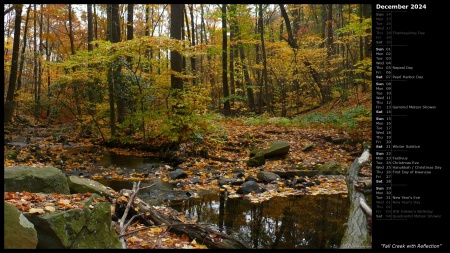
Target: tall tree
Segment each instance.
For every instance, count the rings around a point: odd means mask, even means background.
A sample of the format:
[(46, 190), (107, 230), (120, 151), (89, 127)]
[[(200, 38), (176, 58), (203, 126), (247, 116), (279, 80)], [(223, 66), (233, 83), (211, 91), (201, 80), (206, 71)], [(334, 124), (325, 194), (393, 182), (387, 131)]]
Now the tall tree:
[(25, 52), (27, 40), (27, 34), (28, 28), (29, 16), (31, 8), (31, 4), (29, 4), (29, 6), (27, 10), (25, 22), (23, 37), (23, 45), (21, 51), (21, 56), (18, 74), (17, 83), (17, 90), (20, 90), (22, 85), (22, 72), (24, 64), (25, 58)]
[(326, 103), (330, 101), (331, 99), (331, 90), (332, 86), (331, 75), (331, 59), (333, 52), (333, 34), (332, 25), (333, 21), (332, 10), (333, 5), (328, 3), (327, 22), (327, 70), (326, 83), (322, 89), (321, 88), (322, 98), (322, 103)]
[(93, 4), (87, 4), (87, 14), (88, 32), (88, 51), (93, 51), (93, 46), (91, 42), (94, 40), (93, 22), (93, 18), (92, 7)]
[[(34, 24), (33, 26), (34, 30), (33, 35), (34, 38), (33, 43), (33, 62), (34, 60), (33, 66), (34, 94), (34, 96), (36, 104), (39, 104), (38, 85), (38, 62), (37, 43), (37, 11), (36, 4), (34, 4), (34, 13), (33, 18)], [(37, 106), (36, 109), (38, 108)]]
[[(72, 5), (70, 4), (68, 4), (68, 8), (69, 28), (69, 36), (71, 52), (72, 55), (75, 55), (74, 37), (73, 34), (73, 24), (72, 18), (73, 20), (72, 14), (73, 16)], [(74, 95), (76, 103), (77, 115), (80, 116), (81, 116), (80, 98), (79, 99), (78, 89), (76, 85), (73, 85)], [(76, 67), (74, 67), (72, 69), (74, 73), (76, 71)]]
[(235, 80), (234, 59), (238, 57), (237, 56), (238, 51), (237, 50), (236, 43), (234, 43), (236, 30), (236, 20), (235, 22), (236, 17), (235, 8), (233, 8), (233, 4), (231, 4), (228, 12), (229, 16), (229, 24), (230, 28), (229, 29), (230, 33), (229, 38), (230, 43), (229, 64), (230, 85), (231, 97), (232, 95), (231, 103), (234, 107), (234, 103), (235, 99), (234, 99), (236, 92)]
[[(294, 54), (296, 54), (299, 48), (299, 47), (294, 37), (290, 23), (289, 18), (289, 17), (283, 4), (279, 4), (281, 14), (286, 24), (286, 28), (288, 35), (287, 43), (290, 45), (294, 52)], [(324, 103), (323, 96), (324, 98), (324, 94), (326, 91), (326, 84), (324, 85), (321, 81), (320, 75), (319, 74), (313, 67), (311, 63), (307, 60), (303, 60), (303, 64), (308, 68), (311, 75), (318, 86), (320, 91), (322, 95), (321, 103)]]
[(223, 36), (222, 45), (222, 81), (223, 85), (224, 101), (224, 115), (227, 116), (231, 115), (231, 110), (229, 98), (229, 89), (228, 85), (227, 68), (227, 36), (226, 15), (227, 17), (226, 10), (227, 6), (226, 4), (222, 4), (222, 38)]
[[(133, 40), (133, 35), (134, 37), (133, 31), (134, 33), (133, 26), (133, 22), (134, 4), (128, 4), (127, 19), (127, 40)], [(127, 57), (127, 61), (130, 67), (131, 67), (131, 57)]]
[[(45, 45), (46, 62), (48, 62), (48, 64), (51, 60), (50, 58), (52, 49), (50, 48), (52, 47), (50, 41), (49, 43), (50, 27), (50, 15), (51, 14), (47, 13), (46, 32), (46, 38), (45, 42), (46, 46)], [(49, 67), (47, 65), (47, 95), (48, 99), (50, 99), (50, 95), (51, 77), (51, 71)], [(51, 109), (51, 103), (47, 103), (47, 109), (46, 116), (48, 120), (50, 115)]]
[(15, 19), (15, 23), (13, 47), (11, 67), (9, 83), (8, 87), (7, 96), (4, 105), (4, 123), (11, 123), (15, 108), (14, 93), (15, 95), (15, 88), (17, 77), (18, 61), (19, 57), (20, 37), (21, 18), (22, 12), (22, 4), (14, 4), (16, 14)]
[[(94, 4), (87, 4), (87, 8), (88, 38), (88, 42), (87, 40), (88, 46), (88, 51), (91, 52), (93, 51), (93, 45), (92, 43), (94, 39), (94, 25), (93, 18), (92, 5)], [(89, 105), (88, 112), (91, 116), (95, 115), (94, 96), (95, 89), (94, 85), (89, 85), (88, 90)], [(95, 67), (90, 64), (89, 65), (90, 68)]]
[(265, 91), (265, 97), (267, 105), (267, 111), (271, 111), (271, 100), (269, 92), (268, 82), (267, 67), (267, 59), (265, 45), (264, 36), (264, 32), (263, 11), (263, 4), (259, 4), (259, 18), (258, 20), (260, 31), (261, 49), (262, 53), (263, 71), (262, 69), (263, 84), (261, 84), (262, 87), (264, 83)]
[[(170, 38), (181, 40), (182, 36), (183, 21), (183, 4), (171, 4), (170, 25)], [(180, 53), (174, 50), (170, 50), (170, 62), (171, 70), (180, 73), (182, 72), (182, 57)], [(177, 89), (181, 91), (183, 88), (183, 80), (179, 77), (171, 73), (171, 89)]]
[[(232, 25), (235, 25), (236, 30), (235, 31), (235, 36), (238, 41), (237, 46), (244, 76), (244, 80), (247, 87), (246, 88), (247, 92), (248, 104), (249, 107), (252, 112), (255, 108), (255, 104), (254, 95), (250, 78), (249, 71), (246, 61), (246, 57), (243, 44), (242, 41), (241, 34), (242, 36), (239, 26), (237, 18), (233, 18), (231, 22), (236, 22)], [(230, 4), (230, 11), (235, 14), (233, 15), (238, 15), (237, 10), (237, 5), (235, 4)], [(235, 86), (240, 86), (237, 81)]]
[[(196, 32), (194, 20), (193, 4), (189, 4), (188, 6), (190, 14), (191, 24), (191, 44), (194, 48), (196, 44)], [(195, 56), (190, 58), (191, 62), (191, 69), (194, 76), (196, 75), (196, 60)], [(194, 77), (192, 80), (192, 83), (195, 87), (197, 78)]]
[[(39, 46), (38, 65), (38, 84), (39, 82), (38, 91), (38, 98), (40, 101), (42, 82), (42, 77), (43, 69), (41, 57), (43, 54), (43, 44), (41, 40)], [(41, 3), (41, 9), (39, 13), (39, 37), (42, 41), (43, 35), (43, 15), (42, 6), (43, 6)]]
[[(114, 63), (110, 67), (108, 71), (108, 92), (109, 96), (110, 118), (110, 125), (111, 135), (115, 136), (116, 132), (115, 119), (115, 100), (117, 100), (118, 122), (122, 123), (124, 119), (124, 115), (125, 111), (123, 101), (120, 97), (121, 93), (120, 74), (121, 70), (120, 59), (116, 59)], [(116, 43), (121, 41), (120, 34), (119, 4), (107, 4), (107, 37), (110, 42)]]
[[(125, 104), (125, 92), (123, 88), (123, 84), (121, 80), (121, 66), (120, 59), (117, 59), (115, 64), (117, 69), (115, 70), (114, 79), (114, 93), (117, 106), (117, 122), (120, 124), (124, 122), (125, 120), (126, 107)], [(112, 43), (116, 43), (121, 41), (120, 20), (119, 9), (119, 4), (112, 4), (112, 11), (111, 15), (112, 21)]]

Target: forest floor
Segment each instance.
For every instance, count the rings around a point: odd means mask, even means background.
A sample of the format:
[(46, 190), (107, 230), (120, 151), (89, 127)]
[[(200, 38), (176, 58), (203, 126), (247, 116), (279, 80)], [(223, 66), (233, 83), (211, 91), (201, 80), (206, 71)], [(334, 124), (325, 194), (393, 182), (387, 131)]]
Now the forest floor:
[[(295, 167), (307, 168), (333, 161), (347, 167), (363, 152), (362, 141), (371, 142), (371, 122), (365, 122), (351, 131), (318, 125), (297, 127), (274, 123), (262, 125), (250, 125), (241, 119), (232, 118), (216, 122), (222, 129), (223, 136), (206, 136), (199, 142), (192, 141), (180, 144), (170, 155), (184, 158), (178, 162), (177, 167), (185, 170), (189, 175), (185, 182), (192, 176), (196, 176), (201, 180), (200, 184), (183, 183), (183, 190), (192, 191), (207, 189), (219, 189), (217, 181), (212, 180), (204, 168), (218, 168), (221, 172), (221, 177), (233, 177), (236, 170), (240, 170), (245, 177), (251, 176), (255, 178), (258, 171), (287, 171)], [(17, 126), (5, 128), (4, 166), (26, 165), (40, 167), (47, 166), (64, 167), (65, 172), (82, 169), (87, 172), (96, 168), (95, 161), (99, 159), (98, 154), (94, 152), (82, 152), (67, 154), (67, 147), (75, 146), (98, 147), (98, 140), (87, 138), (79, 138), (68, 132), (69, 128), (61, 127), (44, 127)], [(186, 235), (178, 236), (159, 227), (152, 227), (135, 233), (127, 237), (126, 241), (129, 248), (135, 249), (148, 248), (205, 248), (205, 246), (189, 240)], [(267, 148), (271, 140), (287, 140), (290, 144), (289, 154), (282, 159), (267, 159), (265, 164), (256, 168), (248, 167), (246, 163), (250, 156), (250, 151), (255, 148)], [(334, 179), (318, 178), (322, 183), (307, 190), (309, 194), (345, 193), (347, 189), (344, 179)], [(108, 167), (101, 172), (88, 173), (89, 177), (93, 179), (105, 177), (127, 180), (144, 181), (149, 179), (149, 175), (137, 172), (126, 175), (122, 173), (115, 173), (117, 168)], [(107, 148), (109, 152), (138, 156), (155, 156), (155, 152), (126, 148)], [(279, 185), (271, 194), (275, 196), (285, 194), (296, 194), (286, 185)], [(161, 169), (158, 176), (164, 181), (174, 182), (169, 177), (170, 171), (174, 169), (168, 166)], [(137, 221), (128, 228), (128, 232), (136, 231), (144, 227)], [(254, 196), (250, 201), (262, 201), (272, 196)], [(371, 168), (365, 168), (362, 172), (366, 176), (371, 177)], [(9, 193), (8, 197), (11, 202), (16, 198), (23, 199), (23, 196), (15, 196)], [(365, 107), (371, 108), (371, 102), (367, 100)], [(5, 145), (14, 142), (21, 144), (15, 146)], [(235, 194), (235, 189), (228, 189), (231, 195)], [(341, 107), (332, 109), (338, 111), (345, 109)], [(329, 110), (329, 106), (320, 110)], [(161, 151), (158, 156), (164, 155)], [(312, 145), (310, 149), (305, 148)], [(39, 202), (34, 199), (35, 204)]]

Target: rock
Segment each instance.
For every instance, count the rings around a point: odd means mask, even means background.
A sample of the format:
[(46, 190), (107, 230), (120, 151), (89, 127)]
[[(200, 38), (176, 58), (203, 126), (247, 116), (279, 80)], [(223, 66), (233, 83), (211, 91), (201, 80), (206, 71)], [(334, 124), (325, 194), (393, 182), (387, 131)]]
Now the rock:
[(67, 180), (71, 193), (84, 193), (88, 192), (92, 193), (96, 193), (100, 195), (110, 197), (114, 197), (114, 192), (102, 184), (94, 180), (83, 178), (76, 176), (71, 176), (67, 178)]
[(337, 138), (332, 138), (331, 142), (335, 144), (341, 144), (347, 141), (347, 138), (345, 137), (335, 137)]
[(257, 179), (251, 176), (247, 177), (245, 180), (245, 182), (250, 181), (255, 181), (256, 183)]
[(261, 193), (265, 191), (264, 190), (259, 184), (254, 181), (248, 181), (244, 183), (243, 183), (240, 188), (236, 191), (239, 194), (243, 194), (245, 195), (253, 192), (257, 193)]
[(4, 249), (36, 249), (38, 241), (37, 233), (33, 225), (15, 206), (8, 203), (4, 201)]
[(240, 179), (232, 178), (221, 178), (219, 181), (219, 186), (226, 185), (240, 185), (244, 183), (244, 180)]
[(190, 183), (195, 184), (200, 184), (201, 182), (199, 178), (197, 177), (193, 178), (190, 180)]
[(18, 192), (25, 191), (35, 193), (39, 192), (46, 193), (51, 193), (70, 194), (69, 187), (65, 175), (58, 170), (57, 168), (49, 166), (41, 168), (26, 166), (13, 166), (4, 168), (4, 191)]
[(263, 152), (259, 152), (254, 156), (250, 158), (247, 162), (247, 166), (252, 167), (257, 167), (261, 166), (265, 164), (265, 158)]
[(310, 177), (314, 176), (318, 174), (318, 171), (316, 170), (311, 170), (305, 169), (303, 170), (298, 170), (280, 171), (274, 171), (273, 173), (277, 174), (278, 175), (282, 178), (289, 178), (297, 176), (299, 177), (303, 177), (307, 176)]
[(184, 170), (180, 169), (176, 169), (176, 170), (170, 173), (170, 175), (169, 175), (172, 180), (186, 178), (188, 176), (186, 172)]
[(117, 233), (112, 225), (111, 212), (111, 204), (104, 202), (93, 204), (94, 194), (93, 196), (84, 201), (84, 207), (81, 209), (72, 209), (65, 211), (58, 211), (51, 213), (46, 213), (41, 215), (25, 213), (25, 217), (33, 224), (37, 232), (38, 238), (37, 249), (121, 249), (122, 247)]
[(251, 151), (251, 156), (260, 153), (266, 158), (273, 157), (283, 156), (287, 154), (288, 154), (290, 148), (290, 144), (288, 141), (284, 140), (275, 140), (270, 143), (270, 147), (268, 149), (262, 150), (255, 150)]
[(313, 144), (308, 144), (300, 150), (304, 151), (302, 152), (306, 152), (311, 150), (316, 146)]
[(262, 171), (257, 173), (257, 179), (260, 181), (267, 182), (278, 181), (280, 178), (280, 176), (276, 174), (271, 172), (266, 172)]
[(341, 175), (345, 173), (347, 169), (346, 167), (336, 162), (333, 161), (317, 166), (318, 174), (329, 175)]

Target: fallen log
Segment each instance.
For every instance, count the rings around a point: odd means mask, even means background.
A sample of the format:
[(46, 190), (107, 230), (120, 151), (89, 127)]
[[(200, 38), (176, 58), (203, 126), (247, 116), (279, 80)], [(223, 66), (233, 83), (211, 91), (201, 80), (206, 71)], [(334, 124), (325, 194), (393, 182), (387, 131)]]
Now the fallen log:
[[(184, 234), (188, 236), (190, 240), (195, 239), (197, 243), (205, 245), (210, 249), (251, 249), (251, 247), (231, 236), (221, 233), (206, 226), (196, 223), (188, 223), (178, 215), (178, 212), (168, 207), (158, 207), (150, 206), (139, 198), (135, 198), (130, 209), (134, 211), (129, 215), (135, 215), (134, 212), (137, 212), (143, 214), (144, 219), (150, 219), (149, 223), (153, 223), (156, 225), (167, 226), (169, 231), (171, 231), (180, 236)], [(133, 191), (126, 189), (122, 189), (119, 194), (121, 196), (131, 196)], [(125, 205), (118, 201), (116, 204), (116, 212), (123, 212)]]
[(372, 178), (370, 177), (360, 177), (355, 185), (355, 189), (361, 192), (366, 195), (368, 195), (372, 194)]
[(369, 232), (369, 225), (368, 221), (371, 221), (371, 209), (365, 202), (365, 195), (354, 186), (358, 184), (358, 173), (361, 168), (368, 160), (370, 155), (368, 150), (366, 149), (363, 153), (360, 158), (355, 159), (345, 176), (346, 180), (350, 205), (349, 218), (347, 223), (347, 227), (342, 238), (340, 248), (343, 249), (370, 249), (372, 246), (371, 236)]

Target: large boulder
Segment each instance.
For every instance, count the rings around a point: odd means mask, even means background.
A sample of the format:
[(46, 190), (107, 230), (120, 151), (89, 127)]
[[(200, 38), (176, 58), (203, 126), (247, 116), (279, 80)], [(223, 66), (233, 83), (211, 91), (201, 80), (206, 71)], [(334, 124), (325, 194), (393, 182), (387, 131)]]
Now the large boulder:
[(4, 192), (17, 192), (26, 191), (35, 193), (39, 192), (44, 193), (51, 193), (70, 194), (70, 192), (66, 177), (63, 173), (60, 172), (57, 168), (49, 166), (41, 168), (26, 166), (13, 166), (4, 168)]
[(288, 154), (290, 147), (290, 143), (286, 140), (276, 140), (271, 142), (269, 148), (263, 150), (255, 149), (257, 150), (252, 150), (250, 155), (253, 156), (257, 154), (261, 154), (266, 158), (282, 156)]
[(37, 233), (33, 225), (14, 205), (4, 202), (4, 249), (36, 249), (38, 241)]
[(72, 209), (65, 211), (57, 211), (40, 215), (36, 214), (24, 213), (25, 217), (33, 224), (37, 232), (38, 238), (37, 249), (121, 249), (122, 246), (117, 233), (112, 225), (111, 212), (111, 204), (106, 202), (94, 203), (93, 198), (99, 195), (94, 195), (85, 201), (82, 209)]
[(96, 193), (100, 195), (110, 197), (114, 197), (115, 193), (114, 191), (100, 183), (94, 180), (89, 179), (85, 178), (81, 178), (77, 176), (68, 176), (67, 180), (71, 193), (84, 193), (88, 192), (92, 193)]

